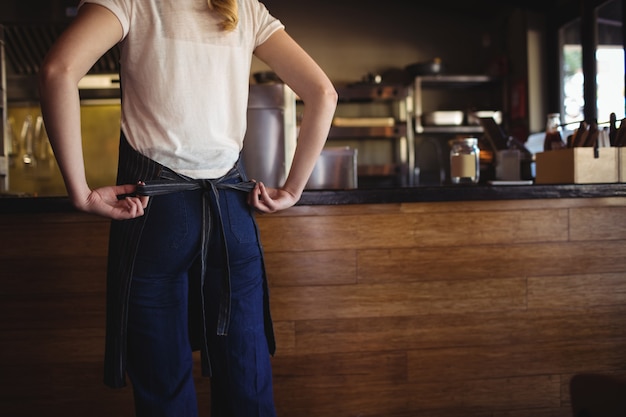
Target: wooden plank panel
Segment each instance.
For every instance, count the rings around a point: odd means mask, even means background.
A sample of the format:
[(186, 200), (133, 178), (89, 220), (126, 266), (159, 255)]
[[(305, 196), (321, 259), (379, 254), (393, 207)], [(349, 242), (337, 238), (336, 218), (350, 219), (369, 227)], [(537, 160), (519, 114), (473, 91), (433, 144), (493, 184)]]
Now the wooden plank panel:
[(277, 347), (277, 355), (289, 355), (295, 353), (296, 343), (296, 339), (295, 322), (291, 321), (278, 321), (274, 320), (273, 326)]
[[(3, 368), (3, 372), (0, 376), (0, 402), (3, 416), (18, 417), (47, 416), (82, 416), (97, 417), (128, 416), (135, 415), (130, 380), (128, 386), (120, 389), (112, 389), (105, 386), (102, 380), (102, 361), (92, 362), (70, 362), (42, 368), (39, 363), (27, 363)], [(199, 355), (194, 355), (194, 377), (201, 417), (209, 417), (209, 397), (210, 393), (209, 380), (200, 375)]]
[(398, 214), (382, 215), (305, 217), (262, 217), (259, 222), (262, 243), (266, 252), (307, 251), (315, 251), (345, 249), (353, 249), (361, 247), (383, 247), (391, 244), (395, 247), (411, 247), (414, 243), (413, 225), (415, 221), (414, 217)]
[(297, 217), (320, 216), (347, 216), (377, 214), (397, 214), (403, 211), (404, 203), (391, 203), (389, 204), (332, 204), (304, 206), (294, 206), (282, 211), (269, 215), (261, 214), (257, 214), (257, 221), (263, 221), (269, 218), (280, 217)]
[(2, 273), (3, 280), (0, 290), (0, 296), (5, 295), (60, 294), (74, 294), (88, 292), (104, 292), (106, 285), (106, 256), (41, 257), (36, 258), (26, 255), (2, 260)]
[(606, 198), (565, 198), (543, 199), (517, 200), (489, 200), (467, 201), (429, 202), (403, 203), (401, 207), (402, 212), (425, 213), (461, 213), (471, 211), (521, 211), (542, 209), (565, 209), (583, 207), (621, 207), (626, 206), (626, 197), (610, 197)]
[[(386, 389), (406, 383), (406, 359), (404, 354), (399, 352), (363, 353), (315, 356), (296, 358), (275, 358), (274, 365), (275, 396), (279, 415), (297, 416), (302, 415), (316, 416), (321, 415), (360, 415), (359, 410), (371, 411), (371, 403), (376, 402), (378, 406), (389, 399), (374, 400), (367, 392), (377, 392), (382, 387)], [(405, 405), (407, 401), (401, 400)]]
[(358, 376), (347, 383), (343, 383), (344, 378), (328, 376), (324, 384), (316, 383), (317, 379), (298, 378), (289, 384), (278, 384), (276, 391), (276, 398), (279, 415), (283, 414), (295, 417), (311, 417), (323, 415), (341, 416), (377, 416), (410, 415), (426, 415), (457, 416), (479, 411), (492, 412), (499, 410), (511, 410), (517, 408), (554, 408), (559, 406), (560, 398), (560, 382), (558, 377), (541, 376), (484, 380), (450, 381), (436, 383), (392, 384), (381, 382), (376, 385), (365, 387), (357, 383)]
[(478, 212), (462, 212), (455, 215), (448, 213), (435, 213), (419, 217), (416, 222), (416, 246), (442, 246), (473, 245), (534, 242), (550, 242), (567, 240), (568, 232), (568, 222), (567, 209), (555, 210), (498, 211)]
[(570, 209), (570, 219), (571, 225), (570, 236), (571, 240), (576, 241), (586, 240), (587, 241), (626, 239), (626, 206), (620, 207), (598, 207), (574, 208)]
[[(476, 311), (459, 314), (447, 314), (443, 311), (438, 314), (407, 317), (381, 317), (304, 321), (296, 322), (297, 354), (347, 352), (362, 349), (372, 351), (423, 349), (438, 349), (453, 347), (540, 343), (547, 345), (569, 341), (574, 344), (584, 343), (590, 340), (626, 339), (626, 305), (615, 308), (602, 308), (570, 310), (543, 310), (502, 312)], [(281, 350), (279, 345), (278, 354), (291, 354)]]
[(110, 224), (110, 220), (99, 216), (77, 211), (69, 211), (65, 212), (51, 212), (29, 213), (3, 213), (0, 217), (0, 231), (6, 226), (13, 227), (18, 224), (22, 224), (30, 226), (36, 229), (42, 224), (59, 223), (73, 226), (88, 223), (99, 223), (107, 225)]
[(462, 313), (474, 311), (487, 311), (494, 312), (521, 309), (526, 309), (526, 283), (524, 279), (490, 279), (472, 281), (434, 281), (414, 283), (307, 287), (278, 287), (273, 289), (272, 311), (276, 320), (306, 320), (332, 318), (346, 318), (392, 316), (405, 316), (444, 313), (451, 312)]
[[(14, 385), (7, 389), (3, 388), (0, 397), (3, 415), (14, 417), (23, 417), (44, 416), (48, 417), (77, 416), (102, 417), (121, 416), (132, 416), (134, 408), (130, 387), (115, 390), (105, 387), (102, 382), (101, 373), (101, 364), (93, 365), (90, 370), (71, 367), (65, 367), (58, 372), (45, 379), (41, 378), (39, 369), (22, 368), (22, 372), (29, 372), (32, 380), (23, 382), (23, 385)], [(87, 379), (83, 377), (86, 373), (97, 377)]]
[(572, 411), (571, 407), (567, 406), (562, 406), (558, 408), (521, 408), (517, 410), (498, 411), (494, 412), (492, 417), (572, 417)]
[(380, 215), (309, 217), (262, 217), (259, 223), (263, 244), (267, 252), (276, 251), (313, 251), (335, 249), (371, 248), (436, 247), (456, 245), (472, 245), (509, 243), (566, 241), (568, 237), (568, 210), (531, 210), (515, 212), (465, 212), (459, 220), (449, 213)]
[(423, 380), (434, 381), (480, 379), (540, 375), (551, 375), (569, 373), (609, 371), (618, 368), (626, 362), (626, 338), (589, 341), (582, 340), (577, 343), (568, 340), (546, 344), (536, 343), (457, 347), (453, 348), (412, 350), (408, 352), (409, 381)]
[(467, 417), (493, 417), (493, 412), (490, 410), (462, 409), (451, 409), (420, 410), (416, 411), (416, 410), (403, 411), (391, 414), (387, 412), (379, 414), (367, 415), (371, 417), (417, 417), (415, 416), (424, 417), (456, 417), (460, 416)]
[(107, 253), (108, 231), (108, 223), (98, 222), (88, 222), (70, 225), (61, 222), (39, 223), (34, 231), (25, 234), (23, 230), (28, 230), (28, 226), (21, 223), (8, 226), (4, 222), (0, 231), (0, 238), (4, 242), (0, 255), (0, 259), (18, 258), (28, 254), (33, 258), (52, 257), (100, 256)]
[(561, 275), (574, 274), (587, 270), (599, 272), (626, 272), (626, 241), (600, 241), (596, 242), (578, 242), (518, 244), (450, 246), (444, 251), (439, 248), (431, 247), (404, 249), (379, 249), (361, 250), (357, 251), (358, 277), (360, 283), (395, 282), (410, 282), (426, 280), (471, 279), (494, 277), (536, 276), (550, 274)]
[(59, 294), (51, 296), (37, 293), (32, 295), (0, 296), (0, 329), (5, 330), (44, 329), (85, 328), (104, 327), (105, 321), (105, 298), (103, 293)]
[(283, 286), (343, 285), (356, 283), (356, 250), (338, 250), (336, 251), (279, 252), (267, 252), (265, 258), (269, 284), (276, 287)]
[(558, 407), (560, 403), (560, 380), (558, 376), (532, 376), (526, 377), (461, 381), (452, 381), (422, 384), (418, 383), (413, 384), (414, 391), (408, 396), (411, 400), (411, 407), (417, 411), (423, 408), (453, 408), (468, 409), (509, 410), (519, 408), (546, 407)]
[(365, 386), (382, 382), (389, 384), (407, 383), (407, 360), (405, 352), (389, 351), (387, 352), (362, 352), (340, 353), (328, 355), (303, 355), (299, 357), (290, 357), (286, 356), (274, 358), (273, 363), (274, 376), (279, 385), (281, 380), (292, 380), (296, 378), (306, 379), (308, 384), (331, 388), (334, 384), (337, 388), (347, 382), (351, 384)]
[(626, 273), (608, 273), (606, 274), (596, 274), (557, 276), (531, 277), (528, 281), (528, 305), (530, 309), (558, 308), (566, 309), (613, 305), (623, 305), (626, 299)]
[(71, 327), (64, 329), (51, 329), (41, 328), (34, 331), (30, 329), (16, 330), (3, 330), (3, 336), (0, 340), (0, 369), (21, 363), (38, 363), (45, 367), (60, 363), (75, 362), (90, 362), (101, 361), (104, 349), (104, 328), (80, 328), (76, 329)]

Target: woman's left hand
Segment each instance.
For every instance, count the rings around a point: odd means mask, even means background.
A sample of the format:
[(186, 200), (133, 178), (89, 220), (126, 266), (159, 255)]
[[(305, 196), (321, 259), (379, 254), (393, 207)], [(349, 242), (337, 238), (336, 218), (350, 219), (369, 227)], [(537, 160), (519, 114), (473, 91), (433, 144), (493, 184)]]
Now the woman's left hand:
[(248, 204), (254, 208), (258, 213), (272, 213), (292, 207), (298, 201), (299, 197), (282, 188), (271, 188), (267, 187), (261, 182), (257, 182), (256, 187), (248, 194)]

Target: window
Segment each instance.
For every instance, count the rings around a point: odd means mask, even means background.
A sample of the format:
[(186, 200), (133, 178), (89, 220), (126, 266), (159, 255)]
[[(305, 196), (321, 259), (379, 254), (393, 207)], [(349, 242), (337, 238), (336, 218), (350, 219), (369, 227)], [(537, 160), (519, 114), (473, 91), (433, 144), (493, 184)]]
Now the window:
[[(593, 19), (595, 45), (593, 45), (595, 58), (596, 112), (599, 123), (608, 121), (611, 113), (615, 113), (618, 121), (625, 117), (625, 62), (622, 27), (622, 0), (610, 0), (595, 8)], [(559, 29), (559, 39), (561, 55), (561, 111), (564, 123), (575, 123), (585, 119), (585, 96), (584, 89), (585, 77), (583, 69), (583, 41), (581, 37), (581, 18), (573, 20)]]
[(622, 0), (611, 0), (598, 7), (596, 17), (596, 26), (598, 42), (596, 46), (596, 52), (597, 74), (596, 78), (597, 90), (597, 101), (598, 119), (607, 121), (611, 112), (615, 112), (618, 120), (624, 118), (625, 104), (624, 85), (625, 79), (623, 34), (622, 33)]

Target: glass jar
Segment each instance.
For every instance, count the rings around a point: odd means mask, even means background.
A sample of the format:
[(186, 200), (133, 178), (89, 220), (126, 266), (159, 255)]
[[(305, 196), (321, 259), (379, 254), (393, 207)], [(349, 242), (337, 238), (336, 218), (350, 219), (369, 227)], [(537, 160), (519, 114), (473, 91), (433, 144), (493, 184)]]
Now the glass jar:
[(452, 184), (476, 184), (479, 180), (480, 171), (479, 158), (480, 152), (477, 138), (452, 139), (449, 143), (451, 147), (450, 156), (450, 176)]
[(560, 117), (560, 113), (551, 113), (547, 115), (545, 135), (544, 144), (544, 151), (547, 151), (564, 148), (565, 146), (562, 135), (562, 130)]

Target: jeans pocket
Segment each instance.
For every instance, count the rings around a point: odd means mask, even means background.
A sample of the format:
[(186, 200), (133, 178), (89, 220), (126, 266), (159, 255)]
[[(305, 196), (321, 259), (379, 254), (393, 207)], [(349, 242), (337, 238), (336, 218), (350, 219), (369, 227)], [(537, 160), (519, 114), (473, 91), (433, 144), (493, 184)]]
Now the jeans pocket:
[(251, 243), (257, 241), (256, 227), (252, 213), (247, 201), (247, 194), (240, 191), (228, 190), (225, 193), (225, 198), (227, 213), (223, 213), (224, 217), (228, 216), (228, 221), (223, 223), (228, 225), (231, 234), (236, 239), (238, 243)]
[(190, 236), (190, 220), (186, 201), (182, 193), (175, 193), (152, 197), (151, 205), (142, 234), (138, 257), (145, 259), (152, 259), (155, 264), (174, 257), (179, 257), (188, 251), (190, 246), (196, 243)]

